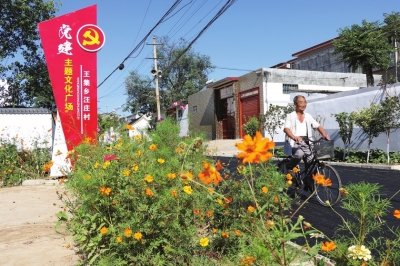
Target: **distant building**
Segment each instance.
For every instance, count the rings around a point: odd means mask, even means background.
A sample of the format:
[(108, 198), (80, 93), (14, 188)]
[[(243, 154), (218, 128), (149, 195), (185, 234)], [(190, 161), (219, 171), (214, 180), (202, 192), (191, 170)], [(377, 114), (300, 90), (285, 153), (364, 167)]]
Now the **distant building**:
[[(188, 111), (190, 119), (189, 129), (205, 132), (208, 139), (238, 139), (243, 138), (243, 125), (252, 117), (257, 117), (261, 114), (264, 114), (270, 104), (285, 106), (292, 102), (293, 95), (300, 94), (304, 94), (311, 98), (323, 97), (329, 94), (345, 91), (355, 90), (366, 86), (365, 74), (349, 73), (341, 73), (314, 71), (308, 71), (289, 69), (265, 68), (261, 68), (257, 70), (239, 77), (229, 77), (209, 84), (201, 91), (189, 96), (188, 101)], [(284, 135), (281, 133), (274, 136), (274, 140), (279, 142), (284, 140)], [(379, 74), (374, 77), (379, 80)], [(264, 136), (267, 136), (267, 132), (263, 132)]]

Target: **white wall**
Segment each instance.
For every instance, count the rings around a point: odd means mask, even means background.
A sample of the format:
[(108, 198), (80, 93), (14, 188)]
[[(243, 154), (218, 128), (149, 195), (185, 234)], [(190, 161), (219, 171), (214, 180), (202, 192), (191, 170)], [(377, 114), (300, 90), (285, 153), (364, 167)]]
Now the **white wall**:
[(15, 142), (20, 149), (31, 149), (36, 146), (42, 148), (52, 148), (52, 135), (53, 123), (51, 114), (0, 114), (0, 139), (3, 141), (7, 141), (13, 143)]

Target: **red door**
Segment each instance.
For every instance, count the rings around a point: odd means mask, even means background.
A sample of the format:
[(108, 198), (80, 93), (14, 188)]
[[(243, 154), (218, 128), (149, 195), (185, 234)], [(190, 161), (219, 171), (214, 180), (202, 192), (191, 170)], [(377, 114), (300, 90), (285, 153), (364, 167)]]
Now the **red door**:
[(241, 137), (242, 139), (244, 135), (243, 132), (243, 124), (244, 124), (252, 117), (256, 117), (258, 118), (260, 110), (259, 97), (258, 88), (253, 90), (247, 91), (244, 92), (239, 95), (240, 99), (240, 119)]

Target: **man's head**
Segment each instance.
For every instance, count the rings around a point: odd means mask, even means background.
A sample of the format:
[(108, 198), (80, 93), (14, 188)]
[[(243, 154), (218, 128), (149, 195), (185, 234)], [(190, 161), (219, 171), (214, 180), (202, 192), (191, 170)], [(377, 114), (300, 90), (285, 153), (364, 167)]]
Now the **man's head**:
[(298, 96), (295, 96), (293, 100), (294, 102), (296, 112), (301, 112), (302, 114), (306, 108), (307, 102), (304, 96), (300, 95), (296, 95)]

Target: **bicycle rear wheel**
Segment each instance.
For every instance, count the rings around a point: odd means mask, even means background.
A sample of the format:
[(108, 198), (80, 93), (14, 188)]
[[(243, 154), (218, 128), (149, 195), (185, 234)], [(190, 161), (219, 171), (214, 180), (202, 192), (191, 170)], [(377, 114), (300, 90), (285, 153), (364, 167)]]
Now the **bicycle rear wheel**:
[(325, 179), (330, 179), (332, 183), (332, 185), (331, 186), (327, 186), (317, 185), (314, 183), (316, 192), (316, 197), (320, 204), (326, 206), (328, 206), (327, 201), (329, 201), (329, 205), (333, 206), (335, 204), (338, 202), (341, 196), (341, 192), (340, 190), (342, 187), (341, 181), (340, 177), (338, 173), (332, 166), (328, 165), (322, 165), (317, 168), (318, 173), (324, 175)]

